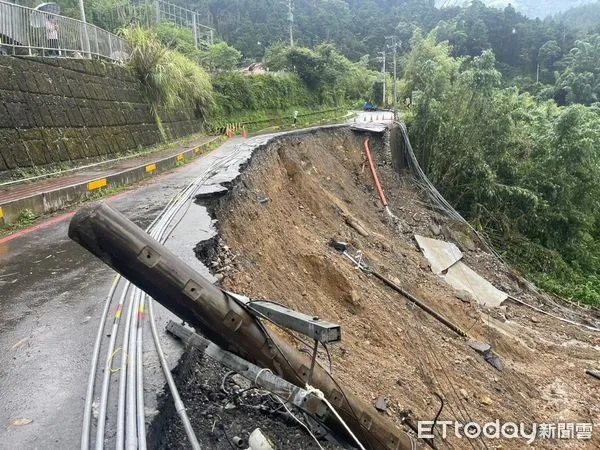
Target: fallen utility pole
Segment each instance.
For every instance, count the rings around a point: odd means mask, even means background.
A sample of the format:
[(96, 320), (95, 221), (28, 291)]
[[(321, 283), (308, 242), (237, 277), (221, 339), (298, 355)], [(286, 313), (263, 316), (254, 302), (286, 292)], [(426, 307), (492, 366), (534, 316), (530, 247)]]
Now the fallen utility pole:
[[(218, 288), (116, 210), (105, 203), (82, 208), (72, 219), (69, 228), (69, 237), (78, 243), (129, 280), (219, 346), (262, 367), (271, 369), (274, 373), (297, 386), (306, 386), (310, 371), (308, 358), (279, 336), (269, 331), (262, 323), (249, 313), (246, 306)], [(414, 440), (385, 417), (378, 414), (370, 404), (361, 400), (338, 383), (320, 366), (316, 366), (312, 375), (312, 385), (321, 391), (366, 449), (411, 449), (415, 447)], [(351, 442), (349, 434), (338, 420), (331, 418), (326, 419), (326, 425), (337, 431)]]

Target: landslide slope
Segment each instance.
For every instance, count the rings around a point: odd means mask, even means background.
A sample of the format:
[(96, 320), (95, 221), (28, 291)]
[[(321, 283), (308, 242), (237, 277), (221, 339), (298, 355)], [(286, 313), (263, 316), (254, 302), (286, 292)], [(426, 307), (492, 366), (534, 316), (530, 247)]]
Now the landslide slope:
[[(462, 250), (469, 265), (499, 288), (534, 305), (545, 305), (557, 315), (594, 322), (590, 312), (564, 306), (557, 301), (533, 291), (513, 270), (488, 253), (464, 225), (452, 221), (433, 209), (409, 173), (392, 169), (390, 148), (382, 136), (371, 135), (371, 144), (390, 207), (398, 219), (393, 221), (383, 212), (363, 150), (365, 135), (345, 128), (317, 131), (285, 137), (259, 150), (227, 195), (212, 205), (221, 238), (206, 262), (223, 274), (222, 287), (256, 299), (274, 300), (295, 309), (343, 325), (343, 342), (330, 346), (333, 375), (365, 399), (374, 400), (380, 396), (388, 398), (388, 413), (397, 423), (400, 410), (411, 409), (416, 419), (433, 420), (440, 404), (435, 393), (442, 395), (446, 403), (439, 420), (490, 422), (495, 420), (531, 423), (597, 422), (600, 415), (600, 383), (583, 372), (598, 363), (600, 352), (598, 334), (559, 321), (512, 302), (492, 310), (480, 307), (477, 302), (454, 290), (432, 272), (414, 241), (414, 233), (455, 242)], [(331, 237), (352, 244), (374, 268), (446, 316), (478, 340), (490, 343), (505, 363), (505, 371), (499, 373), (459, 337), (373, 277), (363, 273), (327, 244)], [(599, 448), (600, 433), (595, 433), (594, 441), (537, 440), (535, 447)], [(486, 441), (488, 447), (523, 448), (524, 440)], [(450, 439), (449, 443), (459, 449), (471, 446), (465, 440)], [(320, 353), (319, 362), (328, 368), (326, 355)], [(481, 440), (476, 442), (474, 448), (482, 448)]]

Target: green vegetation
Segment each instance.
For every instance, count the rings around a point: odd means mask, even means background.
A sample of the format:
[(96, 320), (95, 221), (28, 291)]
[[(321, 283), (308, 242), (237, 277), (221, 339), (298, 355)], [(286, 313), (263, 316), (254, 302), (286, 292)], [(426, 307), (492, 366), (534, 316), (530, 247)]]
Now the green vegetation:
[(342, 107), (353, 101), (365, 101), (371, 97), (377, 74), (368, 68), (366, 57), (354, 64), (331, 45), (321, 45), (314, 49), (299, 47), (276, 46), (272, 50), (273, 59), (266, 62), (272, 71), (249, 76), (234, 68), (239, 62), (241, 53), (224, 43), (218, 43), (205, 52), (194, 47), (192, 34), (168, 24), (162, 24), (155, 29), (126, 28), (121, 31), (124, 37), (131, 42), (133, 50), (129, 65), (141, 82), (152, 110), (161, 129), (160, 111), (165, 108), (183, 107), (195, 109), (197, 117), (204, 119), (213, 129), (230, 122), (262, 122), (273, 123), (275, 117), (280, 122), (285, 122), (296, 109), (302, 114)]
[(600, 306), (600, 191), (600, 107), (576, 105), (561, 107), (551, 101), (539, 102), (528, 93), (521, 93), (515, 88), (501, 88), (502, 76), (496, 68), (494, 53), (488, 50), (473, 58), (454, 58), (449, 44), (437, 42), (434, 33), (424, 38), (417, 32), (411, 42), (412, 50), (406, 59), (403, 89), (414, 98), (414, 106), (407, 113), (411, 139), (425, 170), (446, 198), (479, 229), (514, 263), (544, 288), (568, 298)]
[(191, 108), (195, 110), (198, 117), (205, 117), (212, 107), (214, 102), (212, 92), (212, 87), (209, 76), (195, 63), (182, 53), (169, 49), (162, 44), (156, 32), (138, 27), (130, 27), (122, 30), (123, 36), (131, 43), (132, 51), (128, 64), (139, 79), (154, 115), (165, 140), (168, 138), (161, 125), (160, 116), (160, 109), (180, 107)]

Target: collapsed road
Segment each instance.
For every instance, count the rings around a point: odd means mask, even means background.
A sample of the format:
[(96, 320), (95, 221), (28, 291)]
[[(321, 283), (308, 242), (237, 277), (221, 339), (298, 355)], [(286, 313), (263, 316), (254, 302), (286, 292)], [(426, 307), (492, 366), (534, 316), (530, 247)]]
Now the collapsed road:
[[(80, 250), (67, 236), (68, 214), (53, 219), (14, 238), (4, 238), (0, 244), (0, 376), (2, 380), (0, 420), (0, 448), (72, 448), (77, 446), (82, 432), (82, 422), (92, 350), (107, 294), (113, 282), (112, 273)], [(233, 139), (208, 155), (140, 187), (114, 196), (108, 201), (145, 229), (171, 201), (195, 179), (204, 178), (203, 189), (220, 188), (220, 184), (235, 177), (241, 165), (247, 161), (251, 149), (272, 137), (268, 135), (247, 140)], [(215, 232), (204, 207), (192, 203), (178, 219), (177, 229), (169, 232), (168, 247), (211, 279), (215, 280), (195, 257), (193, 250), (196, 242), (210, 238)], [(152, 339), (146, 338), (143, 349), (146, 414), (148, 422), (157, 414), (158, 396), (164, 389), (164, 380)], [(164, 324), (175, 317), (157, 304), (156, 313), (160, 335), (171, 366), (175, 366), (182, 350), (172, 339), (165, 339)], [(116, 431), (114, 420), (109, 419), (106, 427), (107, 445), (113, 445)], [(95, 422), (98, 413), (99, 392), (91, 408)], [(95, 378), (96, 386), (101, 386), (103, 370), (98, 370)], [(110, 409), (117, 410), (117, 399), (110, 397)], [(115, 386), (111, 391), (111, 396), (119, 389)]]
[[(344, 329), (342, 343), (330, 345), (331, 367), (321, 350), (318, 361), (363, 401), (372, 401), (369, 413), (400, 424), (408, 417), (432, 420), (439, 409), (438, 394), (446, 400), (439, 419), (498, 418), (531, 421), (569, 420), (588, 423), (598, 416), (598, 387), (580, 375), (598, 356), (593, 334), (581, 328), (560, 326), (550, 317), (512, 303), (490, 311), (436, 279), (414, 243), (414, 233), (460, 241), (467, 262), (510, 293), (579, 323), (591, 314), (554, 305), (548, 307), (502, 265), (484, 251), (462, 226), (421, 205), (428, 200), (396, 173), (388, 135), (374, 125), (373, 150), (394, 221), (382, 210), (362, 150), (365, 134), (342, 126), (277, 138), (267, 136), (246, 142), (232, 141), (210, 156), (221, 159), (228, 151), (239, 155), (206, 178), (206, 191), (189, 208), (166, 242), (167, 248), (211, 281), (217, 280), (228, 291), (283, 303), (293, 309), (340, 323)], [(27, 257), (25, 242), (10, 241), (0, 280), (21, 303), (30, 309), (10, 312), (4, 298), (1, 304), (8, 331), (0, 336), (4, 374), (15, 388), (1, 394), (7, 405), (5, 424), (20, 418), (34, 420), (26, 425), (12, 425), (3, 430), (2, 445), (8, 448), (71, 448), (79, 439), (89, 359), (105, 296), (111, 285), (110, 272), (64, 239), (64, 222), (27, 235), (30, 253), (34, 237), (50, 257), (32, 259), (38, 267), (22, 266)], [(202, 351), (189, 347), (174, 375), (197, 437), (205, 448), (229, 448), (231, 438), (245, 439), (258, 426), (282, 448), (315, 448), (312, 438), (271, 399), (204, 357)], [(507, 366), (500, 374), (457, 338), (405, 304), (405, 299), (355, 269), (327, 245), (332, 238), (351, 243), (372, 266), (480, 339), (491, 343)], [(190, 446), (168, 393), (157, 405), (156, 392), (164, 389), (149, 330), (144, 343), (145, 418), (149, 425), (149, 447), (173, 448)], [(214, 160), (192, 164), (164, 179), (109, 202), (145, 229), (174, 195), (206, 172)], [(164, 330), (168, 321), (176, 318), (163, 309), (158, 309), (158, 328), (172, 366), (182, 350)], [(24, 398), (17, 368), (32, 372), (26, 382), (33, 399)], [(107, 420), (106, 445), (113, 446), (116, 431), (111, 412)], [(45, 274), (56, 277), (56, 286), (39, 296)], [(117, 375), (112, 375), (111, 395), (118, 393)], [(566, 367), (561, 375), (552, 372), (559, 360)], [(93, 427), (97, 424), (97, 403), (92, 406)], [(102, 386), (102, 370), (96, 375), (96, 386)], [(217, 220), (218, 237), (208, 212)], [(47, 372), (48, 357), (55, 372)], [(561, 442), (545, 441), (549, 448)], [(109, 409), (118, 410), (115, 399)], [(482, 448), (481, 439), (471, 443)]]

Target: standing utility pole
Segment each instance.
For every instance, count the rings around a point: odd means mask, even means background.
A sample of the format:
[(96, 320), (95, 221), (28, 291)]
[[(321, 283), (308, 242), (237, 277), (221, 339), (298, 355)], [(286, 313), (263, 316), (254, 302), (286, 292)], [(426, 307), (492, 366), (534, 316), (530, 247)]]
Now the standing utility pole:
[(386, 37), (386, 41), (388, 39), (392, 40), (393, 58), (393, 100), (394, 116), (394, 120), (397, 120), (397, 63), (397, 47), (396, 36)]
[(384, 51), (378, 53), (382, 54), (382, 58), (383, 62), (382, 69), (383, 84), (382, 97), (382, 107), (385, 107), (386, 103), (386, 52), (384, 48)]
[(294, 46), (293, 33), (293, 21), (294, 23), (293, 15), (293, 11), (292, 0), (288, 0), (288, 14), (289, 28), (290, 42), (290, 46), (293, 47)]

